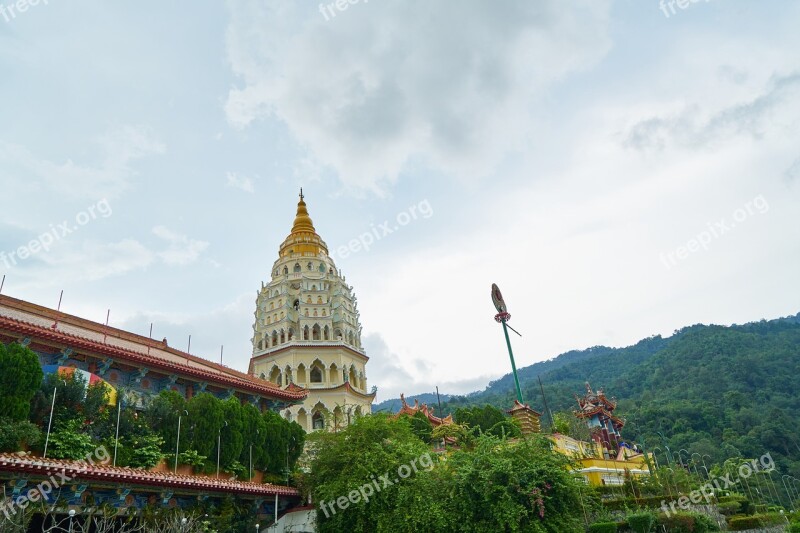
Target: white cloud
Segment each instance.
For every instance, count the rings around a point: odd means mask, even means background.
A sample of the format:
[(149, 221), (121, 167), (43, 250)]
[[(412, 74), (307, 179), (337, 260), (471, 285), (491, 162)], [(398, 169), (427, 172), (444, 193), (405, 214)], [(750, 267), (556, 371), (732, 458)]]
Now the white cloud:
[(209, 242), (192, 239), (185, 235), (179, 234), (170, 230), (163, 226), (157, 226), (152, 229), (153, 234), (169, 243), (169, 248), (163, 251), (156, 253), (167, 265), (187, 265), (196, 261), (199, 257), (209, 246)]
[(255, 192), (253, 180), (246, 176), (239, 176), (235, 173), (230, 171), (226, 173), (226, 185), (229, 187), (237, 188), (241, 190), (252, 194)]
[[(485, 388), (488, 382), (501, 376), (503, 374), (483, 374), (465, 379), (453, 379), (443, 372), (434, 372), (435, 368), (426, 361), (421, 359), (407, 361), (391, 350), (382, 336), (376, 332), (364, 336), (362, 340), (370, 360), (367, 366), (368, 384), (378, 386), (378, 401), (399, 397), (401, 393), (409, 395), (435, 391), (437, 385), (443, 394), (462, 394)], [(404, 367), (411, 367), (410, 371)]]
[[(101, 136), (96, 142), (103, 148), (100, 152), (101, 164), (79, 164), (71, 159), (61, 162), (51, 161), (36, 154), (25, 146), (0, 140), (0, 189), (10, 197), (35, 197), (39, 203), (57, 208), (69, 203), (75, 208), (81, 208), (86, 200), (97, 201), (102, 198), (115, 199), (128, 187), (135, 172), (131, 164), (145, 156), (164, 153), (165, 146), (155, 139), (151, 131), (145, 127), (125, 126)], [(40, 216), (28, 209), (24, 202), (12, 202), (6, 204), (0, 215), (0, 223), (26, 228), (34, 228), (41, 223)]]
[(608, 1), (583, 0), (567, 5), (556, 0), (488, 4), (477, 0), (433, 4), (419, 0), (354, 5), (327, 23), (313, 4), (248, 1), (228, 2), (232, 17), (227, 34), (228, 57), (234, 72), (242, 79), (242, 86), (231, 90), (226, 105), (228, 121), (241, 129), (260, 119), (275, 118), (285, 122), (297, 141), (325, 166), (333, 167), (346, 187), (379, 191), (394, 181), (412, 159), (420, 158), (441, 169), (467, 179), (487, 175), (506, 154), (524, 147), (526, 135), (535, 124), (530, 112), (541, 96), (570, 74), (596, 63), (608, 51)]
[(756, 139), (762, 138), (770, 131), (785, 135), (785, 128), (797, 131), (796, 125), (800, 119), (800, 108), (797, 104), (800, 93), (800, 73), (787, 76), (782, 76), (770, 81), (769, 87), (753, 98), (714, 110), (692, 105), (670, 117), (654, 117), (643, 120), (631, 127), (624, 142), (626, 146), (637, 149), (663, 149), (668, 146), (699, 148), (740, 135), (748, 135)]

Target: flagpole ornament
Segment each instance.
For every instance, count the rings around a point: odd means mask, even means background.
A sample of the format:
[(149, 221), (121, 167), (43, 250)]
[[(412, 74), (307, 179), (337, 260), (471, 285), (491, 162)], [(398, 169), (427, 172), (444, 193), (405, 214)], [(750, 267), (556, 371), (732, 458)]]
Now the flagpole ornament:
[(498, 322), (505, 322), (511, 319), (511, 315), (507, 312), (507, 308), (499, 288), (496, 284), (492, 284), (492, 300), (497, 311), (498, 312), (494, 319)]

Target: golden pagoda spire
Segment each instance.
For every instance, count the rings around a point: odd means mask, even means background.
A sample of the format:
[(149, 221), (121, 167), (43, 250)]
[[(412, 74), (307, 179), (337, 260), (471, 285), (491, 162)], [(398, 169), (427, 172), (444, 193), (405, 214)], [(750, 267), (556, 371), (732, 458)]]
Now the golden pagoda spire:
[(300, 192), (296, 216), (291, 232), (292, 234), (305, 231), (316, 232), (312, 221), (308, 213), (306, 204), (304, 201), (304, 195), (301, 187)]
[(318, 256), (322, 250), (327, 255), (328, 251), (326, 245), (319, 236), (316, 231), (307, 209), (302, 188), (301, 187), (300, 191), (296, 214), (291, 232), (280, 247), (280, 255), (284, 256), (288, 254), (306, 254), (310, 252)]

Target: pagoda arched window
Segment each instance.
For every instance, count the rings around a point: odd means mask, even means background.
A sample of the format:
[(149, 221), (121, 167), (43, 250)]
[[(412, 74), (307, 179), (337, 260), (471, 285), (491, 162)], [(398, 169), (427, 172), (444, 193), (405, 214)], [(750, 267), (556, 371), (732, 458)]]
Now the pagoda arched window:
[(323, 430), (325, 427), (325, 422), (324, 417), (322, 413), (318, 411), (312, 417), (312, 428), (315, 430)]
[(322, 369), (318, 365), (314, 365), (311, 369), (310, 374), (310, 383), (323, 383), (323, 378)]
[(296, 263), (294, 267), (294, 272), (297, 273), (301, 272), (301, 268), (299, 264), (300, 263)]

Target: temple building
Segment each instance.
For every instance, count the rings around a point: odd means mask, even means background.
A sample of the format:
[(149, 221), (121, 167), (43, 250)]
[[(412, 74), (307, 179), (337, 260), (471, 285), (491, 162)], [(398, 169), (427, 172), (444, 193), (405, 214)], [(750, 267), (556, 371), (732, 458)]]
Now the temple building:
[(592, 440), (608, 452), (616, 450), (621, 439), (620, 431), (624, 425), (624, 421), (613, 414), (617, 404), (615, 399), (606, 397), (602, 389), (598, 389), (596, 393), (592, 391), (591, 387), (587, 381), (586, 386), (586, 394), (582, 397), (575, 396), (580, 409), (574, 413), (579, 418), (585, 420), (590, 430)]
[(623, 441), (620, 433), (625, 421), (613, 414), (617, 404), (614, 398), (607, 398), (601, 388), (594, 392), (586, 382), (586, 394), (582, 397), (575, 396), (579, 409), (574, 412), (575, 416), (585, 422), (589, 430), (590, 441), (582, 441), (567, 435), (555, 433), (549, 437), (554, 445), (554, 449), (575, 459), (577, 469), (583, 477), (585, 482), (593, 486), (614, 485), (623, 485), (628, 478), (650, 475), (648, 463), (653, 457), (647, 456), (634, 444), (628, 444)]
[[(176, 391), (188, 399), (204, 391), (221, 399), (236, 398), (265, 410), (270, 409), (278, 411), (303, 401), (309, 392), (297, 386), (283, 387), (222, 365), (170, 347), (166, 340), (157, 340), (0, 294), (0, 343), (19, 342), (37, 354), (44, 371), (65, 374), (79, 373), (87, 383), (104, 383), (109, 390), (109, 396), (134, 409), (142, 409), (150, 397), (164, 390)], [(11, 454), (0, 454), (0, 480), (6, 497), (16, 499), (41, 482), (62, 473), (75, 481), (58, 491), (59, 499), (72, 510), (81, 513), (90, 503), (112, 507), (124, 511), (156, 505), (172, 508), (189, 508), (207, 500), (218, 506), (229, 495), (253, 506), (254, 515), (263, 518), (274, 517), (302, 502), (299, 491), (292, 487), (264, 483), (186, 474), (166, 468), (150, 470), (116, 467), (109, 461), (95, 464), (38, 457), (25, 452)]]
[(420, 404), (418, 399), (414, 399), (414, 405), (413, 407), (408, 404), (402, 392), (400, 396), (401, 402), (401, 409), (396, 413), (395, 418), (406, 415), (412, 417), (419, 412), (423, 413), (431, 424), (433, 428), (439, 427), (441, 425), (448, 425), (454, 423), (452, 416), (449, 414), (445, 417), (437, 417), (434, 413), (434, 409), (424, 404)]
[(361, 328), (355, 293), (329, 255), (327, 246), (317, 233), (311, 219), (301, 190), (295, 219), (291, 231), (279, 248), (279, 255), (273, 266), (269, 283), (263, 283), (257, 294), (254, 326), (253, 351), (249, 369), (251, 375), (268, 381), (284, 390), (293, 390), (294, 386), (308, 390), (308, 396), (302, 404), (290, 406), (284, 412), (286, 418), (297, 422), (307, 431), (326, 429), (333, 431), (348, 424), (358, 415), (370, 413), (377, 388), (369, 390), (365, 370), (368, 358), (361, 343)]
[(201, 392), (208, 392), (221, 399), (236, 397), (243, 402), (249, 402), (263, 410), (268, 409), (279, 411), (304, 400), (309, 392), (299, 387), (280, 387), (270, 382), (168, 346), (167, 339), (157, 340), (4, 295), (0, 295), (0, 343), (17, 342), (32, 349), (39, 357), (40, 363), (45, 371), (54, 370), (60, 373), (81, 372), (90, 384), (102, 380), (111, 389), (113, 398), (119, 395), (124, 405), (143, 409), (148, 398), (164, 390), (177, 391), (188, 399)]

